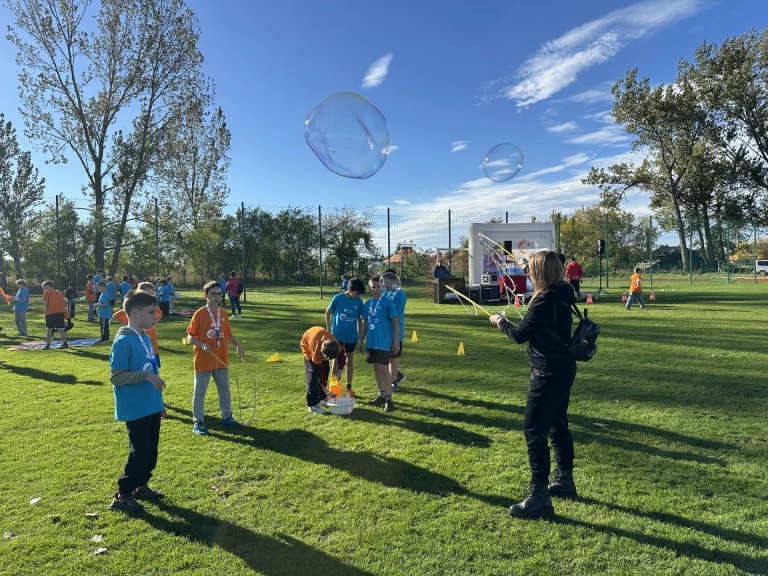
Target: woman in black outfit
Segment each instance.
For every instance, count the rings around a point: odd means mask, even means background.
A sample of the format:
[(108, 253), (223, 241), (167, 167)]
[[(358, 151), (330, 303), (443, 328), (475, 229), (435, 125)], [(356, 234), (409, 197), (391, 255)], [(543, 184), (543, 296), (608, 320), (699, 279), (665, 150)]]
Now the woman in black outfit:
[[(516, 343), (528, 343), (529, 361), (531, 368), (523, 430), (526, 439), (531, 475), (530, 489), (527, 498), (510, 507), (508, 512), (511, 516), (525, 518), (554, 517), (554, 511), (550, 495), (575, 498), (577, 494), (572, 474), (574, 454), (572, 437), (568, 429), (567, 414), (570, 392), (576, 373), (576, 363), (567, 346), (571, 336), (572, 318), (570, 307), (575, 300), (573, 288), (564, 281), (564, 270), (557, 253), (547, 251), (534, 254), (529, 261), (530, 275), (535, 291), (525, 316), (517, 326), (498, 314), (490, 317), (490, 321)], [(550, 469), (550, 458), (547, 436), (551, 438), (557, 466), (552, 484), (547, 485)]]

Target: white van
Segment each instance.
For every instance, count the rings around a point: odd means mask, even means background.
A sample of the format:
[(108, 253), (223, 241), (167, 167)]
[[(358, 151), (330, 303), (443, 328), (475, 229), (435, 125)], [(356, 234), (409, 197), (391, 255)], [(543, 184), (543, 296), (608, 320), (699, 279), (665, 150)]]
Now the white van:
[(758, 275), (765, 276), (768, 272), (768, 260), (756, 260), (756, 264), (755, 271)]

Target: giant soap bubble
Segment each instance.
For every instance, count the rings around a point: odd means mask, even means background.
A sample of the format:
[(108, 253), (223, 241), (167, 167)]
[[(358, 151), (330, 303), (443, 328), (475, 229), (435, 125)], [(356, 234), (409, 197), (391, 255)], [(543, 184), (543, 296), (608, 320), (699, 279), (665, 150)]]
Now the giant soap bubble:
[(380, 277), (380, 285), (383, 292), (395, 292), (401, 289), (401, 282), (400, 278), (396, 273), (390, 272), (384, 272)]
[(523, 153), (518, 147), (513, 144), (507, 143), (502, 143), (491, 148), (486, 154), (483, 160), (483, 169), (487, 177), (494, 182), (503, 182), (512, 178), (519, 172), (523, 165)]
[(387, 158), (390, 142), (386, 120), (381, 111), (358, 94), (350, 92), (341, 92), (332, 95), (310, 110), (305, 120), (305, 140), (321, 162), (334, 173), (349, 178), (363, 179), (371, 177), (380, 170)]

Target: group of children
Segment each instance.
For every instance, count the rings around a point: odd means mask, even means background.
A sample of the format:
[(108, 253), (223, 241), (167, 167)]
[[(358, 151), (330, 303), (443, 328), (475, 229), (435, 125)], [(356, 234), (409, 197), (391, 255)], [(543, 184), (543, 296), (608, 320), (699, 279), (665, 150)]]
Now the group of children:
[[(318, 326), (311, 328), (304, 333), (300, 345), (305, 360), (306, 400), (309, 413), (326, 414), (326, 402), (333, 397), (328, 387), (330, 375), (339, 380), (346, 366), (346, 394), (351, 397), (356, 396), (352, 387), (354, 368), (354, 354), (356, 350), (367, 352), (367, 363), (373, 365), (378, 394), (369, 404), (381, 407), (388, 413), (395, 409), (392, 394), (397, 391), (405, 376), (399, 369), (405, 329), (405, 310), (407, 295), (400, 287), (395, 271), (389, 270), (381, 277), (377, 275), (370, 278), (368, 285), (372, 297), (364, 303), (362, 297), (366, 291), (364, 283), (358, 278), (349, 278), (344, 292), (334, 296), (325, 312), (325, 328)], [(394, 278), (396, 282), (388, 283), (386, 278)]]

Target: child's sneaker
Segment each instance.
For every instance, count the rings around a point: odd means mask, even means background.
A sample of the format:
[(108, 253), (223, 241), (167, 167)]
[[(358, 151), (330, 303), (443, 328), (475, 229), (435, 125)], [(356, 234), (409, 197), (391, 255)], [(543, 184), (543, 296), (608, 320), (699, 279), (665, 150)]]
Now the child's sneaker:
[(69, 347), (68, 344), (69, 343), (64, 343), (59, 347), (62, 349), (67, 349)]
[(394, 381), (395, 383), (399, 385), (401, 383), (406, 380), (406, 375), (398, 370), (397, 376)]
[(120, 511), (130, 515), (137, 515), (144, 512), (144, 507), (131, 496), (122, 496), (116, 493), (115, 497), (109, 507), (112, 511)]
[(384, 411), (387, 412), (392, 412), (396, 409), (393, 402), (390, 398), (385, 401), (384, 406)]
[(162, 499), (165, 495), (161, 492), (145, 485), (136, 488), (132, 494), (132, 498), (135, 500), (156, 501)]
[(399, 387), (395, 380), (392, 383), (392, 392), (394, 393), (399, 391)]
[(386, 402), (386, 398), (380, 395), (375, 398), (375, 399), (368, 402), (369, 405), (378, 406), (383, 406)]
[(49, 350), (50, 349), (50, 345), (48, 344), (47, 344), (41, 349), (45, 350)]
[(312, 406), (308, 407), (308, 411), (309, 413), (325, 415), (329, 414), (329, 412), (322, 408), (320, 404), (319, 404)]
[(235, 428), (239, 428), (243, 426), (240, 422), (236, 421), (232, 415), (231, 415), (222, 420), (222, 425), (226, 427)]
[(202, 436), (208, 435), (208, 431), (204, 424), (198, 421), (193, 423), (193, 433), (197, 435)]
[(232, 314), (229, 318), (229, 319), (233, 319), (237, 317), (237, 315), (236, 314)]
[(347, 387), (346, 392), (347, 397), (352, 398), (356, 398), (356, 395), (352, 388), (348, 388)]

